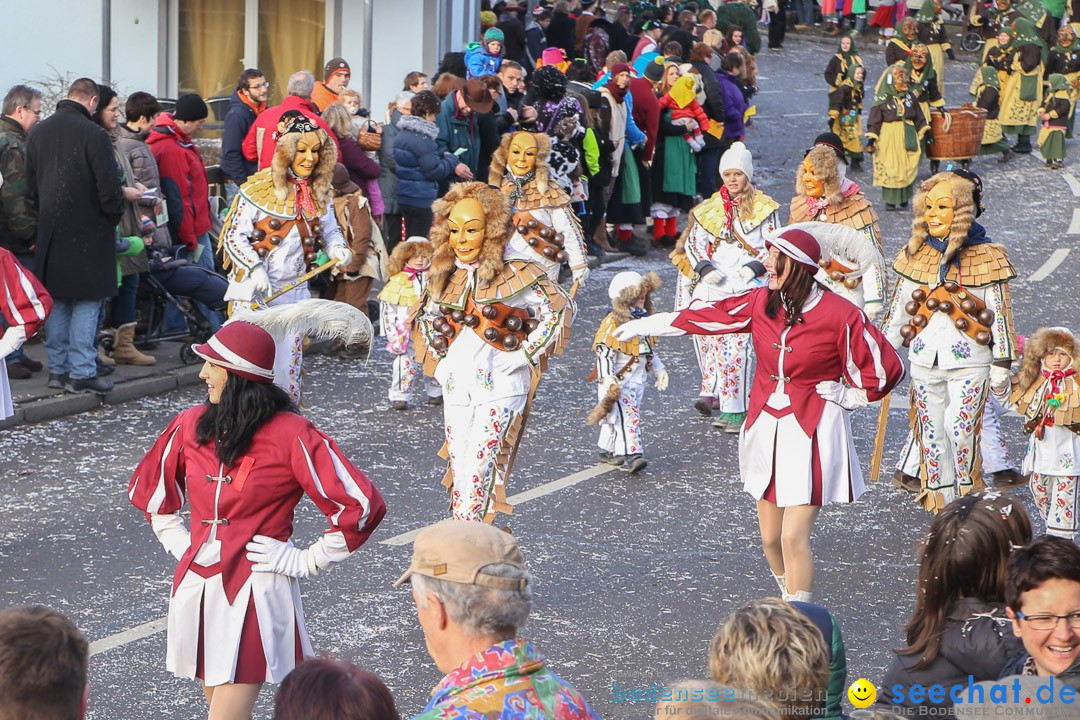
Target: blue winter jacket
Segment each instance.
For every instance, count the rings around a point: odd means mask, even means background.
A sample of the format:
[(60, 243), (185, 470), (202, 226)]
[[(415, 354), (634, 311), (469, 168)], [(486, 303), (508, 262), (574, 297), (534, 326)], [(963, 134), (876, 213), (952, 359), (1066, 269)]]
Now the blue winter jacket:
[(457, 114), (456, 93), (451, 92), (444, 100), (436, 120), (438, 135), (436, 140), (439, 151), (445, 151), (457, 154), (458, 158), (469, 167), (475, 177), (477, 176), (480, 153), (480, 138), (477, 118), (475, 113), (464, 119), (459, 118)]
[(485, 75), (494, 75), (498, 73), (503, 58), (502, 55), (492, 55), (479, 42), (469, 43), (465, 57), (468, 78), (481, 77)]
[(396, 198), (399, 205), (422, 208), (429, 208), (438, 196), (438, 183), (453, 174), (458, 161), (455, 157), (445, 155), (437, 148), (435, 139), (439, 131), (434, 123), (419, 117), (405, 115), (397, 122), (397, 133), (394, 139), (393, 154), (397, 167), (397, 177)]
[(243, 156), (242, 145), (243, 141), (256, 118), (254, 110), (240, 99), (237, 91), (231, 95), (229, 107), (224, 122), (224, 130), (220, 166), (224, 175), (238, 185), (243, 184), (249, 176), (258, 170), (258, 161), (249, 161)]

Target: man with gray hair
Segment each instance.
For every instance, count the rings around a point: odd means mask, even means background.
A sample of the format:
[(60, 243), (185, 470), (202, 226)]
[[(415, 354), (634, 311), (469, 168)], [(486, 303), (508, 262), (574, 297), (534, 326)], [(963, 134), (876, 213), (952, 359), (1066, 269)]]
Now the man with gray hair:
[(513, 536), (488, 524), (450, 519), (424, 528), (415, 539), (410, 566), (394, 585), (410, 582), (428, 652), (445, 677), (436, 687), (425, 710), (413, 720), (499, 717), (509, 708), (516, 708), (515, 716), (556, 720), (600, 720), (578, 691), (547, 669), (544, 659), (529, 641), (517, 635), (527, 620), (532, 606), (532, 579)]
[(288, 94), (278, 106), (271, 107), (259, 114), (248, 131), (242, 146), (244, 157), (250, 161), (258, 161), (258, 169), (263, 169), (270, 166), (276, 146), (278, 125), (283, 114), (292, 110), (298, 111), (310, 119), (337, 143), (337, 138), (320, 115), (318, 109), (310, 99), (315, 83), (314, 77), (309, 71), (299, 71), (289, 77), (287, 88)]
[[(19, 263), (28, 270), (33, 269), (37, 227), (37, 211), (29, 201), (25, 170), (25, 146), (28, 132), (41, 120), (42, 100), (40, 92), (24, 85), (14, 85), (4, 98), (0, 123), (0, 175), (4, 179), (0, 189), (0, 247), (11, 251)], [(4, 358), (9, 379), (28, 379), (32, 373), (43, 369), (42, 364), (26, 356), (21, 347)], [(6, 323), (0, 323), (0, 328), (6, 327)]]

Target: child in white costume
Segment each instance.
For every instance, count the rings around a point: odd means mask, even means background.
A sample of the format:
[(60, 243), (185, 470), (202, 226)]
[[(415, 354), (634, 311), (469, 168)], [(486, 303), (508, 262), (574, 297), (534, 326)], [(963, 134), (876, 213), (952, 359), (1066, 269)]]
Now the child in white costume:
[[(380, 323), (387, 342), (387, 351), (394, 355), (392, 380), (388, 395), (394, 410), (406, 410), (411, 399), (413, 382), (422, 374), (422, 367), (415, 357), (409, 320), (410, 311), (423, 294), (425, 283), (424, 273), (430, 265), (433, 252), (433, 245), (422, 237), (410, 237), (407, 241), (396, 246), (389, 260), (389, 278), (378, 296), (380, 303)], [(442, 405), (442, 390), (440, 384), (429, 378), (425, 387), (428, 405)]]
[(1024, 346), (1019, 372), (1011, 377), (1009, 383), (993, 387), (993, 392), (1006, 406), (1019, 412), (1024, 419), (1024, 431), (1030, 435), (1022, 472), (1031, 474), (1030, 487), (1038, 509), (1046, 523), (1047, 534), (1075, 540), (1078, 534), (1078, 480), (1077, 459), (1080, 455), (1080, 389), (1077, 381), (1078, 370), (1076, 340), (1072, 332), (1063, 326), (1038, 329)]
[(608, 287), (613, 309), (603, 320), (593, 342), (593, 349), (597, 357), (593, 379), (598, 381), (599, 402), (587, 419), (590, 425), (600, 424), (598, 445), (600, 459), (633, 474), (647, 467), (640, 435), (640, 407), (648, 376), (653, 376), (656, 388), (662, 391), (667, 388), (669, 379), (663, 364), (655, 352), (656, 337), (640, 336), (624, 341), (616, 340), (612, 334), (616, 328), (629, 320), (648, 316), (652, 311), (651, 295), (660, 285), (660, 278), (654, 271), (643, 275), (632, 271), (624, 271), (615, 275)]

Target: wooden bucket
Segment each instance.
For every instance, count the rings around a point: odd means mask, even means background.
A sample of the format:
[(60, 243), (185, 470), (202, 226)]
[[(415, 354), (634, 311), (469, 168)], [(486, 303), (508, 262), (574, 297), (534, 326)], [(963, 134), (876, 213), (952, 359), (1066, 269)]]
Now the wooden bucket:
[(931, 112), (931, 131), (934, 141), (927, 149), (927, 153), (930, 158), (936, 160), (969, 159), (976, 156), (980, 148), (987, 116), (987, 110), (971, 106), (964, 106), (959, 108), (946, 109), (944, 116), (937, 112)]

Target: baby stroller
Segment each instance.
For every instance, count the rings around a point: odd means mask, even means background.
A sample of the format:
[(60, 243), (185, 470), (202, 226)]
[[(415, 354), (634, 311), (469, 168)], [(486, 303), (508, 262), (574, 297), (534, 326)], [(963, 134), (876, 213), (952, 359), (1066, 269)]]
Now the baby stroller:
[[(136, 330), (136, 345), (148, 346), (165, 341), (182, 341), (179, 350), (181, 360), (186, 364), (194, 364), (200, 360), (191, 349), (191, 342), (205, 342), (216, 329), (196, 303), (200, 303), (215, 312), (224, 313), (227, 307), (224, 297), (228, 286), (227, 280), (220, 275), (200, 266), (189, 263), (187, 259), (177, 259), (171, 248), (166, 250), (153, 249), (150, 253), (150, 271), (141, 276), (138, 297), (139, 320)], [(170, 307), (175, 308), (184, 325), (166, 328), (166, 309)]]

